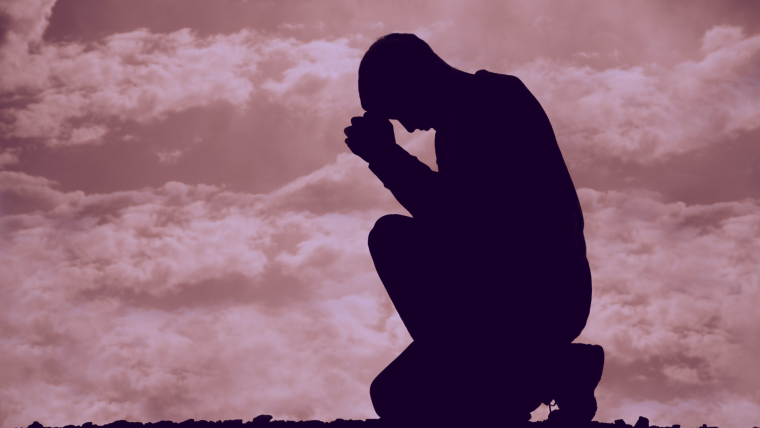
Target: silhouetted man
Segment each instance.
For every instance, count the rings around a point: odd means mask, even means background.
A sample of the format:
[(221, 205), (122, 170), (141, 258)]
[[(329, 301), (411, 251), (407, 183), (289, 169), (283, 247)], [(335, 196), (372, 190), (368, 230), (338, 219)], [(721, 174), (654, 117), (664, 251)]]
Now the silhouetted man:
[[(591, 421), (596, 411), (594, 391), (601, 377), (604, 356), (601, 347), (571, 343), (585, 327), (591, 303), (591, 277), (587, 260), (580, 204), (548, 119), (539, 103), (518, 78), (481, 70), (473, 75), (453, 68), (436, 55), (427, 44), (412, 34), (389, 34), (373, 44), (363, 58), (359, 70), (359, 93), (366, 115), (354, 118), (345, 130), (347, 146), (362, 159), (413, 217), (387, 215), (378, 220), (369, 237), (370, 251), (378, 273), (414, 342), (374, 380), (370, 391), (375, 409), (381, 419), (411, 421), (426, 418), (526, 421), (540, 404), (555, 400), (561, 409), (549, 419), (576, 424)], [(396, 144), (391, 119), (398, 120), (408, 132), (436, 129), (435, 147), (439, 172), (435, 172)]]

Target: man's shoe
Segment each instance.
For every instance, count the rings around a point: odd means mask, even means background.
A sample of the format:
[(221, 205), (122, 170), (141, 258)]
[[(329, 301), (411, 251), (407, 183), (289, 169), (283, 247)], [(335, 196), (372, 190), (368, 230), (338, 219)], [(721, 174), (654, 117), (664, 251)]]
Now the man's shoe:
[(586, 428), (591, 426), (591, 418), (580, 417), (576, 414), (572, 414), (559, 409), (551, 412), (545, 422), (548, 427), (555, 428)]
[(553, 392), (554, 401), (559, 406), (559, 410), (551, 412), (548, 420), (554, 426), (581, 426), (588, 425), (595, 415), (597, 410), (597, 404), (594, 394), (595, 389), (601, 379), (604, 363), (604, 351), (600, 345), (571, 344), (562, 351), (555, 366), (558, 370), (554, 379)]

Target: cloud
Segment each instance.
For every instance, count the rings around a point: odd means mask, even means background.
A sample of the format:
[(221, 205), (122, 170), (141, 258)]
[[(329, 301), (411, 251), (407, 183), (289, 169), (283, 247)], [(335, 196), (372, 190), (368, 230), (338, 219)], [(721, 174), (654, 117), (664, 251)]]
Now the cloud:
[(19, 163), (18, 156), (20, 150), (18, 149), (10, 148), (0, 151), (0, 168), (1, 168), (7, 165), (11, 165)]
[(176, 163), (183, 154), (182, 150), (176, 149), (178, 150), (156, 152), (160, 163), (167, 164), (172, 164)]
[(278, 77), (268, 79), (262, 86), (270, 94), (270, 98), (300, 112), (304, 111), (312, 114), (331, 115), (338, 111), (345, 111), (356, 103), (355, 99), (358, 95), (357, 82), (358, 77), (357, 70), (363, 52), (348, 46), (349, 39), (344, 38), (333, 41), (316, 40), (305, 44), (296, 42), (292, 39), (275, 42), (266, 50), (270, 55), (282, 57), (281, 61), (286, 61), (293, 64)]
[(0, 208), (1, 215), (24, 213), (38, 211), (46, 211), (68, 202), (75, 202), (83, 196), (82, 192), (63, 193), (56, 190), (57, 182), (38, 176), (30, 176), (23, 173), (8, 171), (0, 171)]
[[(27, 101), (3, 111), (1, 132), (7, 137), (40, 140), (51, 146), (100, 143), (115, 124), (108, 120), (133, 121), (144, 124), (163, 120), (167, 115), (220, 102), (230, 103), (238, 108), (248, 108), (254, 93), (261, 92), (268, 101), (288, 106), (290, 116), (315, 115), (328, 117), (353, 107), (356, 96), (355, 74), (362, 51), (349, 46), (351, 37), (307, 41), (267, 36), (245, 28), (234, 33), (201, 37), (186, 28), (169, 33), (153, 33), (145, 29), (111, 35), (93, 43), (45, 43), (40, 37), (49, 16), (49, 7), (37, 5), (14, 14), (14, 26), (28, 28), (13, 40), (18, 49), (5, 47), (1, 66), (12, 79), (5, 80), (2, 91), (8, 94), (24, 90)], [(760, 88), (754, 76), (760, 44), (760, 36), (746, 36), (739, 27), (717, 26), (704, 33), (700, 61), (688, 60), (669, 66), (650, 63), (634, 66), (597, 69), (547, 57), (510, 65), (509, 72), (522, 78), (547, 109), (568, 160), (575, 165), (588, 165), (596, 159), (613, 159), (649, 164), (711, 145), (758, 127)], [(418, 30), (434, 40), (454, 24), (450, 21), (439, 21)], [(571, 56), (587, 57), (613, 54), (579, 51)], [(541, 23), (555, 18), (538, 14)], [(364, 43), (369, 41), (363, 36), (355, 35)]]
[[(0, 174), (1, 192), (28, 198), (30, 209), (1, 217), (3, 327), (10, 332), (0, 344), (16, 396), (3, 389), (5, 424), (23, 424), (34, 418), (48, 424), (127, 419), (139, 420), (248, 418), (261, 411), (292, 419), (374, 418), (368, 394), (369, 382), (410, 340), (383, 290), (367, 252), (366, 235), (377, 217), (400, 209), (356, 157), (341, 154), (335, 162), (268, 195), (247, 195), (212, 186), (169, 183), (159, 188), (105, 194), (61, 193), (50, 180), (11, 172)], [(697, 424), (716, 416), (721, 423), (737, 423), (760, 413), (753, 403), (757, 376), (746, 372), (760, 348), (754, 333), (760, 281), (756, 268), (760, 230), (760, 202), (752, 200), (704, 205), (660, 202), (658, 194), (642, 191), (608, 192), (580, 189), (594, 282), (594, 301), (589, 325), (579, 341), (604, 345), (607, 355), (605, 376), (599, 391), (600, 421), (649, 415), (659, 423)], [(654, 398), (641, 393), (642, 384), (659, 390)], [(666, 414), (663, 403), (682, 410)], [(742, 404), (742, 415), (730, 413)]]
[(565, 62), (543, 58), (515, 67), (511, 72), (523, 80), (547, 110), (561, 145), (571, 163), (587, 165), (594, 161), (610, 159), (649, 164), (725, 141), (739, 133), (751, 131), (760, 127), (760, 84), (756, 78), (758, 59), (760, 55), (760, 35), (746, 37), (738, 27), (718, 26), (706, 31), (702, 44), (703, 59), (696, 61), (685, 61), (668, 68), (654, 63), (634, 66), (597, 70), (587, 66), (582, 67)]
[[(368, 395), (368, 383), (410, 341), (376, 277), (366, 249), (366, 236), (376, 217), (402, 211), (362, 162), (349, 155), (323, 155), (341, 142), (340, 130), (356, 107), (356, 68), (363, 51), (375, 37), (390, 31), (417, 31), (451, 64), (471, 72), (481, 68), (520, 76), (546, 108), (573, 173), (581, 167), (614, 169), (617, 161), (656, 167), (662, 161), (720, 146), (739, 134), (758, 129), (758, 37), (752, 27), (679, 25), (655, 3), (563, 8), (556, 3), (414, 3), (399, 14), (398, 4), (291, 10), (284, 6), (265, 18), (272, 33), (247, 29), (183, 29), (179, 19), (167, 27), (99, 27), (89, 42), (62, 30), (54, 43), (42, 39), (54, 1), (4, 1), (0, 6), (0, 93), (3, 103), (0, 137), (17, 147), (0, 152), (0, 164), (14, 171), (0, 171), (0, 281), (1, 425), (26, 425), (37, 419), (48, 425), (129, 420), (249, 418), (263, 412), (290, 419), (374, 418)], [(666, 202), (655, 192), (580, 190), (587, 219), (587, 236), (595, 283), (593, 314), (581, 341), (603, 344), (609, 357), (600, 391), (600, 421), (647, 416), (656, 424), (748, 426), (759, 417), (756, 369), (758, 202), (753, 199), (705, 205)], [(231, 190), (220, 183), (268, 181), (239, 171), (291, 171), (277, 183), (291, 182), (271, 193), (254, 195)], [(399, 136), (399, 141), (433, 165), (432, 133)], [(73, 191), (92, 181), (111, 182), (103, 194)], [(234, 151), (225, 139), (232, 134), (251, 151)], [(148, 159), (172, 174), (150, 176)], [(293, 25), (279, 25), (299, 38), (277, 36), (278, 18)], [(200, 171), (222, 170), (235, 172), (210, 179)], [(219, 7), (213, 4), (190, 12), (198, 16)], [(41, 143), (66, 150), (26, 148)], [(735, 22), (718, 14), (710, 22)], [(295, 169), (304, 158), (314, 162)]]
[[(366, 236), (387, 200), (362, 161), (342, 155), (336, 164), (268, 195), (246, 195), (211, 186), (168, 183), (162, 187), (100, 195), (57, 191), (53, 181), (14, 172), (0, 172), (0, 193), (27, 200), (27, 210), (0, 216), (0, 287), (4, 295), (0, 347), (4, 357), (0, 412), (3, 425), (25, 425), (36, 419), (47, 425), (132, 420), (249, 418), (264, 412), (291, 419), (372, 418), (367, 385), (410, 341), (377, 277), (366, 247)], [(343, 211), (319, 206), (326, 186), (350, 200), (352, 192), (371, 192), (381, 198)]]
[[(11, 79), (3, 79), (0, 92), (10, 96), (23, 92), (25, 101), (19, 106), (3, 109), (0, 131), (7, 138), (38, 139), (52, 146), (100, 143), (108, 131), (108, 120), (135, 121), (142, 124), (159, 121), (171, 114), (224, 101), (243, 109), (258, 85), (274, 100), (290, 106), (303, 107), (313, 113), (323, 113), (345, 107), (356, 92), (353, 75), (358, 66), (359, 51), (348, 47), (346, 39), (304, 42), (261, 35), (252, 30), (244, 29), (231, 34), (201, 37), (186, 28), (170, 33), (154, 33), (142, 29), (125, 33), (113, 34), (93, 43), (45, 43), (39, 30), (26, 30), (25, 38), (17, 37), (3, 47), (0, 70)], [(37, 14), (33, 28), (44, 28), (49, 17), (49, 7), (22, 7), (20, 3), (15, 5), (29, 19)], [(15, 25), (23, 25), (19, 14), (14, 14)], [(261, 68), (272, 71), (262, 74)]]
[[(169, 34), (152, 34), (143, 29), (133, 32), (109, 36), (102, 42), (90, 46), (78, 44), (43, 45), (39, 54), (28, 54), (30, 67), (44, 63), (45, 78), (25, 89), (34, 93), (34, 100), (26, 105), (5, 110), (3, 132), (8, 137), (31, 138), (41, 139), (50, 145), (68, 145), (98, 142), (107, 131), (103, 122), (114, 117), (122, 121), (131, 120), (143, 123), (160, 120), (168, 114), (221, 101), (241, 106), (247, 101), (253, 86), (249, 78), (256, 69), (253, 52), (248, 48), (256, 36), (246, 31), (231, 35), (199, 39), (188, 30), (182, 30)], [(73, 122), (79, 120), (89, 124), (75, 128)]]
[[(760, 303), (760, 274), (757, 269), (760, 251), (760, 201), (751, 200), (701, 205), (659, 202), (657, 194), (639, 191), (601, 192), (582, 188), (579, 192), (587, 225), (586, 233), (594, 283), (594, 300), (588, 325), (579, 341), (602, 344), (607, 355), (605, 377), (601, 386), (600, 417), (610, 419), (624, 416), (627, 420), (635, 415), (618, 413), (636, 408), (640, 415), (662, 415), (657, 424), (679, 423), (689, 425), (718, 420), (729, 426), (738, 426), (751, 415), (760, 416), (760, 406), (752, 405), (760, 377), (756, 371), (748, 370), (760, 349), (760, 341), (755, 333), (760, 317), (755, 309)], [(689, 409), (666, 415), (656, 405), (676, 401)], [(740, 415), (716, 410), (716, 406), (730, 407), (747, 402), (747, 413)]]
[(46, 67), (42, 57), (29, 55), (29, 52), (38, 52), (42, 41), (42, 37), (51, 15), (55, 0), (9, 0), (0, 5), (0, 16), (4, 17), (3, 34), (0, 40), (0, 73), (3, 77), (0, 81), (0, 93), (17, 89), (40, 86), (45, 78)]

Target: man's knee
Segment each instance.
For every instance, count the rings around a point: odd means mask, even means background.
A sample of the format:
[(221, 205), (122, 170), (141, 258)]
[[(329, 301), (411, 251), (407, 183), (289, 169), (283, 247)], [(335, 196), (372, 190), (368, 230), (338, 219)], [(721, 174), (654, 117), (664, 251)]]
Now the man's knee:
[(370, 386), (370, 396), (375, 412), (382, 418), (388, 418), (394, 416), (393, 407), (393, 403), (389, 402), (391, 397), (393, 396), (392, 391), (388, 391), (388, 386), (382, 371), (373, 381)]
[(413, 219), (402, 215), (393, 214), (386, 215), (377, 220), (369, 235), (368, 242), (371, 254), (382, 251), (390, 245), (398, 245), (400, 240), (411, 232)]

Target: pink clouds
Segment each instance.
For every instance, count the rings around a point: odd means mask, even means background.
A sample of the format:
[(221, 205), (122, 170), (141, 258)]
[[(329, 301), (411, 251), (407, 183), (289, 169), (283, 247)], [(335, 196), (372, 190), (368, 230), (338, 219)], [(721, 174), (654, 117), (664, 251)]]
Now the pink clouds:
[[(7, 125), (4, 130), (6, 135), (24, 138), (40, 138), (52, 145), (65, 145), (98, 142), (107, 129), (97, 121), (104, 121), (112, 117), (143, 122), (159, 120), (166, 114), (219, 101), (242, 105), (248, 98), (253, 86), (248, 78), (255, 70), (254, 58), (247, 45), (252, 37), (248, 32), (199, 40), (186, 29), (167, 35), (155, 35), (141, 29), (131, 33), (114, 35), (93, 46), (74, 44), (45, 46), (39, 54), (29, 54), (29, 67), (44, 63), (45, 78), (33, 87), (26, 86), (37, 94), (37, 100), (23, 107), (6, 110)], [(71, 123), (77, 119), (97, 122), (77, 127)]]
[[(347, 47), (345, 39), (304, 43), (290, 39), (268, 38), (247, 29), (231, 34), (200, 37), (186, 28), (167, 34), (154, 34), (142, 29), (127, 33), (110, 35), (100, 42), (88, 44), (76, 43), (44, 44), (39, 29), (29, 33), (28, 40), (13, 40), (20, 48), (5, 51), (0, 68), (11, 77), (0, 88), (7, 93), (23, 90), (31, 94), (32, 102), (4, 110), (2, 132), (5, 137), (40, 139), (53, 146), (99, 143), (108, 131), (105, 122), (113, 118), (123, 121), (131, 120), (141, 123), (160, 121), (168, 114), (225, 101), (237, 107), (244, 107), (255, 89), (264, 89), (275, 99), (289, 105), (295, 102), (301, 107), (324, 113), (326, 108), (344, 109), (355, 89), (346, 78), (356, 73), (360, 51)], [(275, 75), (258, 76), (262, 67), (283, 67), (281, 80)], [(47, 22), (49, 7), (40, 12), (34, 29)], [(23, 49), (31, 44), (39, 46), (35, 50)], [(37, 8), (24, 11), (33, 16)], [(254, 86), (254, 80), (261, 83), (260, 88)], [(310, 103), (315, 99), (322, 100), (316, 104)]]
[(262, 85), (276, 101), (284, 104), (297, 111), (326, 116), (348, 110), (356, 104), (355, 98), (357, 93), (356, 83), (358, 66), (363, 52), (348, 46), (348, 39), (340, 39), (333, 41), (316, 40), (305, 44), (290, 40), (273, 40), (265, 52), (275, 58), (280, 57), (292, 66), (283, 71), (281, 79), (269, 79)]
[[(681, 204), (660, 204), (650, 199), (613, 194), (603, 195), (617, 201), (591, 201), (601, 196), (585, 190), (584, 206), (594, 205), (589, 216), (589, 233), (597, 247), (591, 247), (590, 256), (596, 275), (598, 307), (608, 316), (621, 317), (612, 322), (599, 322), (588, 331), (598, 330), (609, 337), (612, 354), (629, 360), (651, 358), (653, 350), (661, 346), (687, 346), (689, 356), (710, 359), (714, 353), (741, 357), (732, 348), (736, 346), (756, 346), (754, 337), (743, 337), (757, 321), (748, 310), (757, 303), (758, 277), (756, 257), (760, 222), (760, 206), (754, 201), (688, 207)], [(658, 337), (662, 327), (678, 331), (679, 335)], [(619, 325), (627, 336), (616, 338), (615, 330), (604, 326)], [(712, 381), (713, 373), (701, 373), (704, 382)], [(688, 378), (683, 371), (669, 370), (679, 378)], [(743, 317), (734, 318), (736, 311), (748, 311)], [(657, 352), (669, 353), (668, 347)], [(651, 303), (648, 296), (658, 296)], [(724, 331), (735, 337), (724, 336)], [(730, 365), (721, 368), (731, 370)]]
[(69, 201), (76, 200), (83, 196), (82, 192), (61, 193), (53, 189), (56, 183), (43, 177), (33, 177), (22, 173), (7, 171), (0, 171), (0, 191), (4, 203), (0, 207), (3, 215), (24, 213), (41, 210), (46, 211)]
[[(579, 193), (586, 217), (589, 257), (594, 275), (594, 307), (582, 340), (603, 344), (610, 368), (602, 385), (612, 390), (603, 398), (610, 403), (599, 407), (610, 409), (623, 399), (619, 391), (622, 384), (631, 383), (661, 387), (661, 401), (679, 402), (680, 411), (660, 412), (653, 403), (631, 406), (637, 400), (632, 396), (623, 408), (634, 407), (642, 414), (660, 413), (663, 423), (685, 423), (693, 425), (699, 421), (722, 420), (730, 426), (738, 426), (751, 418), (760, 416), (760, 407), (756, 403), (741, 416), (717, 407), (730, 407), (742, 401), (753, 402), (760, 379), (758, 371), (752, 369), (760, 348), (755, 329), (760, 322), (756, 309), (760, 302), (760, 273), (758, 269), (760, 249), (760, 202), (754, 200), (699, 206), (657, 202), (657, 195), (632, 192), (599, 192), (582, 188)], [(735, 393), (722, 396), (714, 406), (687, 406), (681, 401), (704, 394), (715, 387), (727, 388)], [(646, 369), (636, 368), (635, 363), (647, 361)], [(601, 410), (603, 416), (613, 417), (609, 410)]]
[[(341, 130), (359, 113), (355, 68), (373, 38), (391, 31), (418, 32), (451, 64), (469, 72), (483, 69), (520, 76), (546, 109), (574, 178), (580, 185), (595, 285), (592, 315), (582, 340), (604, 345), (609, 360), (599, 392), (599, 421), (647, 416), (655, 424), (751, 426), (760, 418), (757, 360), (758, 251), (760, 216), (753, 158), (760, 114), (757, 68), (760, 38), (753, 22), (738, 19), (729, 6), (665, 6), (660, 3), (448, 2), (329, 3), (329, 7), (284, 3), (183, 3), (183, 17), (176, 2), (155, 2), (126, 18), (86, 15), (81, 3), (61, 0), (53, 9), (53, 1), (5, 1), (0, 8), (9, 23), (0, 46), (0, 179), (0, 356), (0, 420), (2, 425), (26, 425), (35, 420), (58, 426), (86, 421), (250, 418), (262, 412), (289, 419), (375, 418), (368, 395), (369, 382), (410, 340), (380, 284), (366, 249), (366, 236), (377, 217), (402, 210), (361, 161), (345, 152)], [(433, 132), (409, 135), (396, 125), (398, 141), (434, 168)], [(717, 185), (696, 187), (704, 205), (685, 204), (683, 193), (662, 191), (679, 180)], [(43, 38), (52, 12), (71, 18), (71, 35), (59, 27), (56, 38)], [(725, 195), (730, 174), (745, 176), (748, 188)], [(577, 180), (583, 172), (609, 170), (603, 178)], [(738, 154), (714, 160), (724, 147), (732, 145)], [(133, 22), (114, 31), (107, 22)]]
[(543, 104), (551, 118), (560, 142), (572, 161), (586, 163), (596, 157), (611, 158), (648, 164), (721, 142), (725, 137), (757, 129), (760, 125), (760, 87), (757, 81), (755, 64), (760, 56), (760, 35), (748, 37), (737, 27), (714, 27), (703, 36), (702, 60), (682, 62), (671, 67), (649, 64), (626, 68), (612, 68), (600, 70), (541, 59), (516, 68), (512, 73), (522, 78)]
[[(282, 418), (363, 418), (372, 415), (367, 386), (373, 377), (409, 340), (380, 285), (366, 249), (366, 235), (380, 212), (370, 204), (343, 214), (330, 210), (322, 214), (281, 205), (305, 198), (325, 181), (333, 181), (332, 190), (349, 192), (363, 181), (365, 188), (357, 190), (381, 196), (383, 190), (356, 159), (344, 155), (336, 165), (270, 195), (235, 194), (216, 187), (168, 183), (161, 188), (101, 195), (56, 192), (47, 179), (2, 172), (3, 193), (38, 201), (27, 213), (2, 217), (2, 247), (3, 329), (14, 334), (0, 343), (4, 360), (3, 425), (23, 425), (31, 418), (55, 425), (126, 418), (141, 420), (247, 417), (266, 412)], [(73, 407), (68, 398), (78, 396)]]
[(10, 149), (6, 149), (0, 152), (0, 169), (6, 165), (12, 165), (18, 163), (18, 158), (17, 154), (20, 150), (11, 148)]
[(0, 65), (3, 77), (0, 81), (0, 91), (5, 91), (20, 86), (32, 85), (41, 79), (33, 70), (27, 70), (25, 61), (28, 57), (25, 52), (39, 47), (44, 32), (48, 24), (52, 9), (57, 0), (6, 0), (0, 7), (0, 12), (5, 19), (1, 42), (3, 48), (0, 52)]
[[(3, 281), (6, 298), (3, 326), (19, 333), (2, 345), (14, 371), (33, 366), (48, 367), (63, 352), (79, 355), (77, 367), (62, 360), (15, 386), (43, 408), (6, 397), (6, 401), (24, 411), (4, 410), (8, 423), (34, 417), (55, 423), (128, 417), (137, 420), (212, 418), (248, 412), (251, 404), (286, 418), (374, 417), (365, 392), (369, 381), (409, 339), (379, 284), (366, 250), (366, 234), (377, 216), (395, 209), (384, 190), (355, 158), (346, 157), (269, 195), (240, 195), (214, 187), (169, 183), (161, 188), (101, 195), (55, 192), (48, 180), (3, 172), (4, 194), (15, 192), (40, 202), (27, 213), (3, 217)], [(760, 236), (760, 203), (751, 200), (702, 206), (658, 202), (656, 195), (633, 192), (600, 192), (582, 188), (580, 194), (586, 215), (589, 252), (595, 279), (595, 304), (583, 340), (605, 345), (609, 368), (600, 390), (600, 419), (635, 418), (634, 412), (660, 417), (661, 423), (695, 423), (715, 418), (732, 423), (760, 414), (760, 408), (752, 405), (753, 387), (760, 379), (745, 371), (760, 348), (754, 334), (758, 301), (757, 247)], [(734, 391), (709, 408), (702, 406), (701, 394), (673, 393), (652, 403), (621, 397), (620, 389), (631, 382), (690, 387), (705, 394), (712, 386), (730, 386)], [(89, 397), (73, 409), (64, 404), (73, 387)], [(647, 370), (619, 371), (639, 361), (651, 361)], [(746, 401), (742, 416), (729, 410)], [(210, 401), (200, 390), (219, 390)], [(657, 406), (664, 401), (676, 407), (668, 412)], [(264, 391), (246, 382), (268, 385)], [(328, 196), (345, 195), (345, 200), (331, 200)]]

